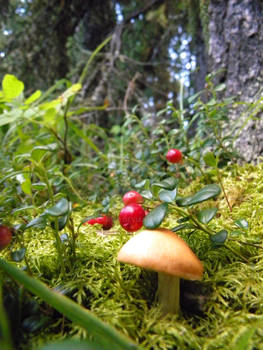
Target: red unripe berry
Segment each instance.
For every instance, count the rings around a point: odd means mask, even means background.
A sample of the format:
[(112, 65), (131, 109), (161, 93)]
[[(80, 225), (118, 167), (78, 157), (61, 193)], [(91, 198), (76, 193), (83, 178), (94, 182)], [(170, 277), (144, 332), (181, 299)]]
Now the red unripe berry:
[(133, 203), (143, 203), (143, 197), (138, 192), (134, 191), (130, 191), (126, 193), (125, 193), (123, 197), (123, 203), (126, 205)]
[(89, 225), (99, 224), (103, 226), (101, 227), (105, 230), (106, 230), (110, 229), (113, 225), (113, 221), (111, 217), (106, 215), (103, 216), (94, 218), (93, 218), (87, 221), (82, 225), (84, 225), (91, 224)]
[(166, 158), (169, 162), (174, 163), (179, 163), (182, 159), (182, 154), (180, 150), (176, 149), (171, 149), (167, 152), (166, 157)]
[(119, 214), (119, 220), (120, 224), (125, 230), (129, 232), (133, 232), (138, 230), (142, 227), (143, 223), (143, 220), (145, 216), (145, 212), (141, 205), (136, 203), (133, 203), (129, 204), (123, 208), (122, 209)]
[(7, 226), (1, 225), (0, 228), (0, 249), (2, 249), (4, 248), (11, 242), (12, 238), (12, 232)]

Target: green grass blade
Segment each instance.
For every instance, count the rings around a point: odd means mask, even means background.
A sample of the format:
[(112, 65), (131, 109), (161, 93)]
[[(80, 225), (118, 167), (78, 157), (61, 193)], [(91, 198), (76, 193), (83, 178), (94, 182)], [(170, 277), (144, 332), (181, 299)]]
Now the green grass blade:
[(104, 323), (90, 312), (79, 305), (67, 297), (59, 294), (53, 291), (40, 281), (29, 276), (8, 262), (0, 258), (0, 268), (18, 282), (31, 292), (39, 297), (67, 317), (67, 318), (81, 326), (89, 332), (89, 334), (93, 336), (95, 340), (103, 345), (108, 344), (112, 350), (143, 350), (138, 346), (134, 344), (127, 338), (119, 333), (112, 327)]

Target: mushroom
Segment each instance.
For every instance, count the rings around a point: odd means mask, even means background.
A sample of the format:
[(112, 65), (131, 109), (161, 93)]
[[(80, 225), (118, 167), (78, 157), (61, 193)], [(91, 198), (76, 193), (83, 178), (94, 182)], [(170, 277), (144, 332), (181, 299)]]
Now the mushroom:
[(121, 262), (130, 264), (158, 272), (158, 288), (157, 295), (161, 308), (164, 313), (171, 313), (178, 314), (180, 309), (180, 278), (191, 280), (201, 280), (203, 273), (203, 266), (201, 262), (189, 247), (184, 240), (168, 229), (160, 228), (152, 230), (147, 229), (140, 232), (134, 236), (122, 247), (117, 256), (117, 260)]

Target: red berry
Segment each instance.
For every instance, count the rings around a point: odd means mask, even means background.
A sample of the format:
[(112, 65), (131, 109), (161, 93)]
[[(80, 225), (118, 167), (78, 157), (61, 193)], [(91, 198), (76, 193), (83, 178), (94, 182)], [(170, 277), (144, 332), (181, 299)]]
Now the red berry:
[(120, 224), (126, 231), (131, 232), (139, 230), (142, 226), (143, 224), (143, 220), (145, 216), (145, 212), (141, 205), (140, 205), (136, 203), (131, 203), (124, 207), (120, 212), (119, 216), (119, 220)]
[(6, 226), (2, 225), (0, 227), (0, 249), (2, 249), (4, 248), (11, 242), (12, 238), (12, 233), (10, 229)]
[(97, 223), (102, 225), (102, 228), (106, 230), (110, 229), (113, 225), (113, 221), (111, 217), (105, 215), (101, 217), (99, 217), (96, 219)]
[(97, 223), (96, 219), (94, 218), (91, 219), (83, 223), (83, 225), (88, 225), (89, 224), (93, 225), (93, 224)]
[(167, 152), (166, 157), (166, 158), (169, 162), (174, 163), (179, 163), (182, 159), (182, 154), (180, 150), (176, 149), (171, 149)]
[(83, 225), (87, 225), (88, 224), (92, 225), (97, 224), (101, 224), (103, 229), (107, 230), (111, 228), (113, 225), (113, 221), (111, 217), (106, 215), (103, 216), (94, 218), (93, 218), (85, 222)]
[(126, 205), (133, 203), (143, 203), (143, 197), (140, 195), (141, 194), (135, 191), (130, 191), (126, 193), (125, 194), (123, 197), (123, 203)]

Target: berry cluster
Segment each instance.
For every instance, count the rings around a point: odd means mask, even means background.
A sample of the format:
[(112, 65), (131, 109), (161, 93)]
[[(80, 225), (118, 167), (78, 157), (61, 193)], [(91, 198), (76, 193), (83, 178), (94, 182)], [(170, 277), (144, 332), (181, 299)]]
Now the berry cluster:
[[(128, 192), (123, 196), (123, 200), (124, 206), (121, 210), (119, 214), (119, 220), (120, 224), (125, 230), (129, 232), (133, 232), (139, 230), (143, 226), (143, 222), (144, 218), (148, 213), (142, 206), (143, 198), (140, 193), (133, 190)], [(104, 230), (110, 229), (113, 225), (113, 219), (109, 216), (105, 215), (99, 217), (93, 218), (85, 222), (84, 225), (91, 224), (101, 224)], [(178, 163), (182, 161), (182, 154), (180, 150), (176, 149), (171, 149), (167, 152), (166, 157), (167, 161), (174, 163)]]
[(119, 214), (119, 220), (120, 224), (125, 230), (129, 232), (133, 232), (138, 230), (142, 227), (143, 223), (143, 220), (146, 214), (146, 213), (141, 204), (143, 202), (143, 198), (138, 192), (134, 191), (128, 191), (123, 197), (123, 202), (125, 206), (122, 209)]

